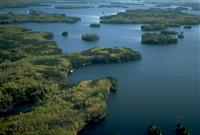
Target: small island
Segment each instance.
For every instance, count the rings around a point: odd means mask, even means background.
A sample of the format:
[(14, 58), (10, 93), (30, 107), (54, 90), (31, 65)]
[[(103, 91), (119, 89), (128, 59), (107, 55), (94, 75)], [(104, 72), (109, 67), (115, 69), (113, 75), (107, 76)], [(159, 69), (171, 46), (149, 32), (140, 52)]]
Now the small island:
[[(189, 129), (188, 128), (185, 124), (179, 123), (175, 126), (177, 127), (173, 130), (174, 133), (172, 134), (177, 135), (190, 135)], [(150, 124), (148, 127), (147, 131), (148, 133), (148, 135), (163, 135), (163, 131), (154, 124)]]
[(155, 24), (151, 24), (149, 25), (142, 25), (141, 27), (142, 31), (158, 31), (163, 30), (168, 28), (164, 25)]
[(102, 64), (117, 63), (121, 63), (130, 61), (139, 60), (141, 59), (141, 55), (139, 52), (126, 48), (105, 48), (98, 47), (90, 49), (89, 50), (78, 53), (74, 53), (66, 55), (66, 56), (70, 61), (70, 62), (72, 65), (72, 67), (76, 68), (88, 65), (95, 64)]
[(148, 132), (148, 135), (163, 135), (162, 130), (155, 125), (154, 124), (150, 124), (152, 125), (149, 125), (147, 132)]
[(189, 129), (188, 128), (185, 124), (181, 123), (179, 123), (178, 125), (177, 123), (176, 130), (176, 135), (190, 135)]
[(187, 29), (191, 29), (193, 27), (190, 25), (185, 25), (184, 28)]
[(89, 41), (94, 42), (100, 39), (100, 38), (97, 34), (93, 33), (85, 33), (87, 34), (83, 34), (81, 37), (81, 39), (85, 41)]
[(29, 22), (46, 23), (75, 23), (81, 21), (81, 19), (77, 17), (64, 16), (66, 15), (64, 14), (52, 14), (40, 12), (32, 11), (28, 14), (0, 14), (0, 19), (1, 17), (0, 24), (9, 24), (20, 23)]
[(67, 31), (63, 31), (65, 32), (62, 32), (62, 36), (68, 37), (66, 36), (68, 36), (68, 32)]
[(174, 37), (169, 35), (164, 34), (150, 33), (145, 33), (142, 35), (142, 39), (141, 43), (143, 44), (158, 45), (174, 44), (176, 44), (178, 42), (177, 38)]
[(170, 30), (163, 30), (162, 29), (161, 34), (173, 35), (177, 35), (178, 33), (178, 32)]
[(78, 9), (81, 8), (79, 9), (84, 8), (91, 8), (95, 6), (86, 5), (80, 4), (68, 4), (66, 5), (57, 6), (54, 8), (59, 9)]
[(94, 23), (90, 24), (90, 27), (96, 28), (100, 28), (101, 26), (101, 24), (99, 23)]
[(182, 31), (180, 34), (179, 33), (177, 37), (181, 39), (184, 38), (184, 35)]

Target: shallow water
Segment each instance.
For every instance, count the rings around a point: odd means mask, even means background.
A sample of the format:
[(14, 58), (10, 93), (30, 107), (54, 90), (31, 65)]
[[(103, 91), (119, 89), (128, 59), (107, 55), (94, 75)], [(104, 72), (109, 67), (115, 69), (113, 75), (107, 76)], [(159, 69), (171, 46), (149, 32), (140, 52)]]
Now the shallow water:
[[(140, 29), (140, 25), (116, 25), (102, 24), (101, 28), (90, 28), (89, 24), (99, 21), (99, 16), (103, 15), (103, 11), (105, 15), (114, 14), (120, 11), (124, 11), (124, 8), (97, 8), (75, 9), (54, 9), (52, 5), (48, 6), (40, 6), (24, 8), (1, 9), (0, 12), (9, 12), (24, 13), (31, 8), (50, 13), (63, 13), (67, 15), (77, 16), (82, 18), (82, 21), (75, 24), (53, 23), (44, 24), (36, 23), (29, 23), (19, 24), (17, 25), (32, 29), (34, 31), (42, 31), (53, 32), (55, 41), (57, 42), (59, 47), (63, 49), (64, 52), (72, 52), (85, 50), (96, 46), (111, 47), (126, 47), (134, 49), (141, 52), (143, 60), (121, 64), (99, 65), (84, 67), (77, 70), (70, 77), (70, 81), (71, 83), (87, 79), (95, 79), (106, 76), (112, 76), (118, 78), (118, 89), (116, 93), (110, 95), (108, 102), (108, 115), (104, 120), (95, 126), (88, 126), (79, 134), (83, 135), (107, 135), (117, 133), (125, 135), (133, 134), (138, 135), (145, 134), (145, 131), (149, 123), (153, 122), (163, 129), (165, 134), (172, 134), (173, 130), (178, 122), (182, 122), (187, 123), (191, 132), (191, 135), (196, 135), (200, 134), (200, 120), (199, 115), (200, 111), (199, 90), (199, 78), (200, 74), (199, 70), (199, 66), (200, 26), (194, 26), (191, 30), (180, 28), (172, 28), (175, 30), (184, 32), (185, 38), (180, 40), (177, 45), (157, 46), (140, 45), (142, 31)], [(93, 43), (85, 42), (80, 39), (81, 35), (88, 32), (92, 32), (100, 34), (100, 41)], [(69, 31), (69, 37), (62, 37), (61, 34), (64, 31)], [(146, 5), (144, 6), (140, 6), (140, 8), (149, 8), (153, 5)], [(131, 8), (137, 8), (138, 6)]]

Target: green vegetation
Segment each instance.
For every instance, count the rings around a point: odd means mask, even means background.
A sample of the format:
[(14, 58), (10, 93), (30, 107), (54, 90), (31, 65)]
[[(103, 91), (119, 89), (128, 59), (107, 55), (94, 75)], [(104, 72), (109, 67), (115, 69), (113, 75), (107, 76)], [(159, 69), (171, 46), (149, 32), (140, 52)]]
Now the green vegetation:
[(17, 23), (32, 22), (45, 23), (47, 22), (54, 23), (58, 22), (63, 23), (74, 23), (80, 21), (81, 19), (77, 17), (72, 17), (66, 16), (63, 14), (51, 14), (39, 12), (32, 12), (29, 14), (12, 14), (14, 13), (6, 14), (0, 14), (0, 24), (10, 24)]
[(178, 38), (184, 38), (184, 37), (183, 33), (182, 33), (178, 35)]
[(116, 89), (116, 79), (109, 77), (99, 79), (94, 81), (90, 80), (82, 81), (75, 84), (68, 84), (67, 80), (68, 76), (73, 67), (81, 67), (76, 64), (83, 65), (89, 61), (92, 64), (112, 62), (124, 62), (141, 58), (140, 54), (129, 49), (121, 48), (94, 48), (81, 53), (63, 54), (52, 39), (53, 37), (52, 33), (40, 32), (32, 32), (22, 28), (7, 26), (5, 25), (0, 27), (0, 40), (1, 44), (0, 49), (0, 75), (1, 79), (0, 86), (0, 134), (3, 135), (23, 135), (27, 134), (42, 135), (47, 134), (72, 135), (76, 135), (88, 122), (101, 120), (106, 114), (106, 100), (110, 92)]
[(102, 4), (104, 5), (99, 5), (98, 8), (129, 8), (127, 6), (121, 5), (112, 4), (108, 5), (109, 4)]
[(193, 25), (200, 24), (200, 16), (196, 15), (193, 15), (185, 13), (180, 12), (175, 10), (159, 9), (139, 9), (135, 10), (127, 10), (126, 12), (122, 12), (115, 14), (117, 15), (104, 16), (100, 17), (101, 21), (100, 21), (101, 23), (126, 24), (156, 24), (168, 26), (187, 25)]
[(156, 24), (152, 24), (150, 25), (142, 25), (141, 27), (142, 31), (158, 31), (166, 29), (167, 27), (163, 25)]
[(74, 53), (66, 55), (66, 56), (70, 61), (70, 62), (74, 68), (75, 68), (87, 65), (96, 64), (101, 64), (116, 63), (120, 63), (130, 61), (137, 60), (141, 59), (141, 57), (140, 53), (127, 48), (106, 48), (96, 47), (80, 53)]
[(61, 9), (72, 9), (85, 8), (91, 8), (95, 6), (86, 5), (80, 4), (68, 4), (66, 5), (57, 6), (54, 8)]
[(188, 10), (188, 7), (178, 6), (179, 7), (175, 8), (175, 10), (180, 11), (184, 10)]
[(162, 30), (161, 33), (162, 34), (173, 35), (177, 35), (179, 33), (175, 31), (166, 30)]
[[(184, 124), (178, 124), (177, 123), (176, 128), (177, 129), (173, 130), (175, 132), (171, 134), (178, 135), (190, 135), (189, 131), (186, 125)], [(150, 124), (152, 125), (149, 125), (147, 132), (148, 132), (148, 135), (163, 135), (162, 130), (155, 125), (154, 124)]]
[(193, 27), (190, 25), (185, 25), (184, 28), (187, 29), (191, 29)]
[(100, 37), (96, 34), (92, 33), (87, 33), (85, 34), (84, 34), (81, 36), (82, 40), (87, 41), (92, 41), (93, 42), (99, 40)]
[(101, 27), (101, 24), (99, 23), (93, 23), (89, 25), (91, 26), (89, 27), (97, 28)]
[(151, 135), (163, 135), (163, 134), (160, 128), (156, 127), (155, 125), (151, 124), (150, 126), (149, 124), (148, 130), (148, 134)]
[(64, 31), (63, 33), (62, 31), (62, 36), (66, 36), (64, 37), (68, 36), (68, 32)]
[(186, 125), (184, 124), (177, 124), (176, 129), (176, 135), (190, 135), (189, 131)]
[(176, 44), (178, 42), (177, 38), (173, 37), (169, 35), (164, 34), (150, 33), (144, 33), (142, 36), (142, 41), (140, 41), (144, 44), (159, 45), (172, 44)]
[(0, 8), (7, 8), (20, 7), (33, 6), (42, 4), (41, 3), (41, 1), (39, 0), (27, 0), (29, 1), (25, 0), (1, 0), (0, 3)]

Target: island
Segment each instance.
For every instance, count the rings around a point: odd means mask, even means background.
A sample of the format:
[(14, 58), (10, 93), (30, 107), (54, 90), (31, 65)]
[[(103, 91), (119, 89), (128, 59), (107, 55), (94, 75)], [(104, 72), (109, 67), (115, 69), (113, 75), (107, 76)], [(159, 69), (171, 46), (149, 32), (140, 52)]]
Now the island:
[(67, 31), (63, 31), (65, 32), (62, 32), (62, 36), (68, 37), (66, 36), (68, 36), (68, 32)]
[(158, 45), (174, 44), (177, 44), (178, 41), (177, 38), (166, 34), (148, 33), (144, 33), (142, 36), (142, 38), (141, 43), (143, 44)]
[(150, 124), (152, 125), (149, 125), (147, 132), (148, 132), (148, 135), (163, 135), (162, 130), (155, 125), (154, 124)]
[(188, 128), (185, 124), (181, 123), (178, 123), (176, 127), (176, 135), (190, 135), (189, 129)]
[(94, 42), (100, 39), (100, 38), (97, 34), (93, 33), (85, 33), (87, 34), (83, 34), (81, 37), (82, 40), (87, 41)]
[(0, 40), (1, 44), (0, 49), (1, 50), (0, 57), (1, 76), (0, 99), (1, 102), (0, 107), (0, 135), (15, 134), (60, 134), (75, 135), (85, 126), (91, 121), (95, 122), (105, 117), (106, 113), (106, 103), (109, 93), (116, 90), (117, 79), (109, 77), (100, 78), (96, 80), (86, 80), (71, 84), (67, 82), (70, 73), (74, 68), (80, 67), (78, 64), (82, 65), (90, 63), (90, 64), (122, 62), (130, 61), (138, 59), (141, 57), (139, 53), (130, 49), (122, 48), (93, 48), (79, 53), (65, 54), (62, 51), (53, 40), (53, 34), (48, 32), (34, 32), (23, 28), (4, 25), (0, 27)]
[(190, 25), (185, 25), (184, 28), (187, 29), (191, 29), (193, 27)]
[(142, 25), (141, 27), (142, 31), (158, 31), (163, 30), (168, 28), (164, 25), (155, 24), (151, 24), (149, 25)]
[[(189, 129), (188, 128), (185, 124), (181, 123), (179, 123), (176, 125), (176, 129), (172, 130), (175, 132), (172, 134), (177, 135), (190, 135)], [(148, 135), (163, 135), (163, 133), (161, 129), (159, 128), (154, 124), (150, 124), (148, 127), (147, 131), (148, 133)]]
[(124, 12), (120, 12), (115, 15), (103, 16), (100, 17), (100, 21), (101, 23), (120, 24), (156, 24), (168, 26), (187, 25), (193, 25), (200, 24), (200, 16), (196, 15), (189, 14), (180, 12), (175, 10), (161, 9), (153, 8), (151, 9), (141, 9), (131, 10), (127, 10)]
[(178, 33), (178, 32), (170, 30), (163, 30), (162, 29), (161, 34), (173, 35), (177, 35)]
[(177, 37), (181, 39), (182, 38), (184, 38), (184, 35), (181, 31), (180, 35), (179, 33)]
[(102, 64), (117, 63), (121, 63), (130, 61), (139, 60), (141, 59), (141, 55), (139, 52), (132, 50), (128, 48), (106, 48), (96, 47), (79, 53), (74, 53), (66, 55), (66, 57), (70, 60), (70, 64), (71, 62), (73, 68), (76, 68), (88, 65), (95, 64)]
[(45, 5), (44, 3), (48, 2), (52, 2), (56, 0), (41, 0), (43, 1), (39, 0), (1, 0), (0, 5), (0, 9), (3, 8), (23, 8), (29, 6), (36, 6)]
[(90, 24), (90, 27), (96, 28), (100, 28), (101, 26), (101, 24), (99, 23), (94, 23)]
[(73, 9), (86, 8), (93, 8), (94, 6), (87, 5), (81, 4), (67, 4), (65, 5), (57, 6), (54, 8), (59, 9)]
[(64, 16), (66, 15), (64, 14), (52, 14), (35, 11), (32, 11), (28, 14), (12, 14), (14, 13), (6, 14), (0, 14), (0, 24), (7, 24), (22, 23), (29, 22), (46, 23), (75, 23), (81, 21), (81, 19), (77, 17)]

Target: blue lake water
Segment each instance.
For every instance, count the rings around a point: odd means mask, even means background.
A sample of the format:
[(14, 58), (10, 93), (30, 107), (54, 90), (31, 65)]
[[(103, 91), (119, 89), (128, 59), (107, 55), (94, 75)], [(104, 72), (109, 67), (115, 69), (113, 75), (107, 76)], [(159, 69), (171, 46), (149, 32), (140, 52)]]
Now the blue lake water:
[[(109, 135), (119, 133), (125, 135), (143, 135), (149, 123), (155, 123), (167, 134), (173, 135), (174, 129), (178, 122), (183, 122), (187, 124), (192, 135), (200, 135), (200, 99), (199, 101), (200, 91), (199, 81), (200, 73), (199, 69), (200, 57), (199, 51), (200, 43), (200, 26), (194, 26), (191, 30), (180, 28), (173, 28), (173, 30), (184, 32), (185, 38), (180, 40), (177, 45), (155, 46), (142, 45), (140, 42), (142, 32), (140, 29), (140, 25), (116, 25), (102, 24), (101, 28), (90, 28), (89, 24), (99, 21), (99, 16), (104, 15), (114, 14), (126, 10), (123, 8), (97, 8), (75, 9), (57, 9), (53, 8), (54, 4), (61, 4), (59, 3), (52, 4), (49, 6), (37, 6), (25, 8), (17, 8), (1, 9), (0, 13), (7, 12), (25, 13), (31, 8), (41, 11), (52, 13), (63, 13), (68, 15), (81, 17), (82, 21), (75, 24), (53, 23), (42, 24), (38, 23), (32, 23), (16, 24), (19, 26), (29, 28), (35, 31), (45, 31), (54, 33), (54, 38), (60, 48), (62, 48), (63, 52), (72, 52), (85, 50), (96, 46), (109, 47), (127, 47), (141, 52), (142, 56), (142, 60), (134, 62), (119, 64), (101, 65), (97, 65), (80, 68), (70, 76), (69, 81), (71, 83), (87, 79), (95, 79), (106, 76), (112, 76), (118, 78), (118, 89), (116, 93), (110, 95), (108, 102), (108, 113), (106, 118), (98, 124), (94, 126), (87, 126), (79, 135)], [(98, 33), (100, 36), (100, 41), (93, 43), (86, 42), (81, 40), (81, 35), (88, 32)], [(132, 8), (151, 8), (153, 5), (140, 5), (132, 6)], [(62, 37), (61, 34), (64, 31), (69, 31), (69, 37)]]

